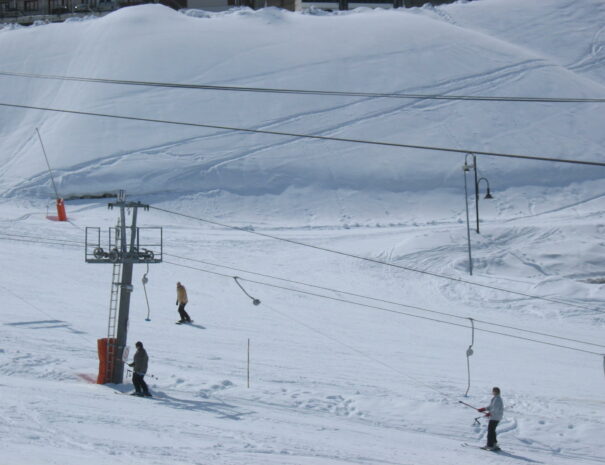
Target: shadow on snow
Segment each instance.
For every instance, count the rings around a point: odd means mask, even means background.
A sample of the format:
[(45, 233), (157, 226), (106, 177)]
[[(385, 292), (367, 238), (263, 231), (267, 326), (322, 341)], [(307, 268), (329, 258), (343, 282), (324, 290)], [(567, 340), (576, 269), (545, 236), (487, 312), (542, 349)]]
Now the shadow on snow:
[[(254, 411), (244, 411), (236, 406), (220, 401), (212, 401), (202, 400), (184, 399), (173, 397), (161, 391), (155, 391), (152, 398), (136, 398), (145, 401), (159, 403), (171, 408), (182, 410), (205, 412), (216, 414), (219, 418), (235, 420), (240, 420), (243, 416), (252, 414)], [(121, 394), (128, 395), (132, 387), (125, 385), (106, 385), (114, 390), (116, 394)]]
[(85, 334), (84, 331), (77, 330), (71, 327), (71, 324), (61, 320), (39, 320), (35, 321), (28, 321), (8, 323), (3, 324), (6, 326), (19, 326), (26, 327), (30, 329), (45, 329), (64, 328), (73, 333), (78, 334)]

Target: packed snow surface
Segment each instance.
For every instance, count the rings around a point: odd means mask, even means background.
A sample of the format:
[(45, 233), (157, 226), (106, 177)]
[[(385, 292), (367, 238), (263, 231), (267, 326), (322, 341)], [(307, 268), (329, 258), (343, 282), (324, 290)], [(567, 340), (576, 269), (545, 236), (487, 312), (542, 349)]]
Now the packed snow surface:
[[(605, 340), (605, 167), (478, 155), (477, 173), (488, 180), (494, 200), (483, 199), (488, 182), (480, 181), (480, 235), (475, 230), (474, 171), (467, 173), (473, 276), (469, 275), (463, 163), (473, 150), (605, 163), (604, 103), (530, 103), (277, 94), (120, 85), (6, 75), (12, 73), (172, 83), (356, 92), (605, 99), (605, 3), (597, 0), (479, 0), (435, 7), (339, 12), (234, 9), (227, 12), (175, 11), (157, 4), (122, 9), (102, 17), (23, 27), (0, 26), (0, 108), (0, 254), (2, 258), (0, 326), (1, 463), (21, 465), (194, 464), (366, 465), (557, 464), (605, 464)], [(153, 399), (131, 397), (130, 377), (121, 385), (97, 385), (97, 339), (107, 337), (112, 265), (85, 263), (85, 227), (115, 227), (118, 210), (107, 210), (107, 199), (79, 199), (118, 191), (153, 207), (138, 214), (139, 226), (163, 227), (163, 264), (134, 265), (128, 345), (143, 341), (150, 357), (147, 379)], [(59, 112), (50, 109), (226, 127), (458, 149), (463, 153), (361, 144)], [(506, 413), (498, 429), (501, 453), (484, 452), (487, 419), (459, 401), (477, 407), (488, 405), (492, 386), (501, 387)], [(176, 325), (175, 282), (187, 286), (194, 325)], [(54, 183), (66, 202), (69, 222), (54, 222)]]

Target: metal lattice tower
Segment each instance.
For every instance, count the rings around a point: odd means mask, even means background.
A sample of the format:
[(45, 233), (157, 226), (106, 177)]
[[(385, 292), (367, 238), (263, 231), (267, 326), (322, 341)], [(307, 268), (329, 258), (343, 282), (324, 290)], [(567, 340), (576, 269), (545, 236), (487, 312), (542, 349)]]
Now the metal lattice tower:
[[(117, 206), (120, 210), (120, 216), (116, 227), (109, 229), (107, 250), (102, 247), (100, 228), (86, 227), (85, 261), (89, 263), (109, 263), (113, 264), (111, 292), (108, 325), (107, 361), (105, 379), (110, 379), (114, 383), (122, 383), (124, 370), (123, 352), (126, 347), (130, 300), (130, 296), (133, 289), (132, 282), (133, 267), (135, 263), (148, 264), (161, 262), (163, 251), (161, 227), (149, 228), (142, 228), (136, 227), (138, 208), (143, 208), (147, 210), (150, 206), (137, 202), (126, 202), (124, 191), (120, 191), (117, 197), (117, 202), (108, 204), (110, 210)], [(126, 208), (132, 212), (132, 222), (130, 226), (126, 226)], [(151, 231), (158, 237), (149, 239), (145, 236)]]

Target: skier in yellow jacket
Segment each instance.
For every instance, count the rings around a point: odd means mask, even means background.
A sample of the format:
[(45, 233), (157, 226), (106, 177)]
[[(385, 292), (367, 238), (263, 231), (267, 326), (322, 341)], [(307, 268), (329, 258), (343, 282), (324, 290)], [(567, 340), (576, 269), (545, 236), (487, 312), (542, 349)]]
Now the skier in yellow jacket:
[(188, 302), (188, 299), (186, 289), (179, 281), (176, 285), (177, 291), (177, 296), (176, 305), (178, 306), (178, 310), (180, 317), (179, 323), (189, 323), (192, 321), (190, 317), (186, 311), (185, 312), (185, 307)]

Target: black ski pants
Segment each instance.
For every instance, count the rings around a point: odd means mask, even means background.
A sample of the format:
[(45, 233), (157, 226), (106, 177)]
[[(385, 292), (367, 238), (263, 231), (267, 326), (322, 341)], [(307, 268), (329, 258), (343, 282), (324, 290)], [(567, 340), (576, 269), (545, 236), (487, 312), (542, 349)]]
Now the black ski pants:
[(147, 384), (144, 380), (144, 374), (140, 374), (135, 372), (133, 374), (133, 384), (137, 393), (145, 394), (149, 393)]
[(191, 319), (187, 312), (185, 310), (186, 303), (180, 303), (178, 307), (178, 312), (182, 321), (191, 321)]
[(494, 447), (497, 441), (496, 432), (496, 428), (499, 423), (499, 420), (490, 420), (488, 424), (487, 439), (487, 446), (490, 447)]

